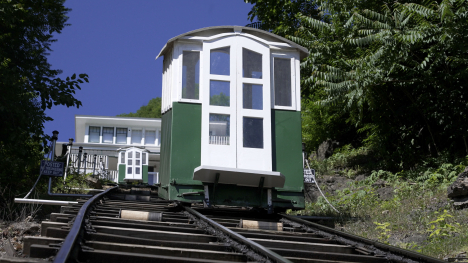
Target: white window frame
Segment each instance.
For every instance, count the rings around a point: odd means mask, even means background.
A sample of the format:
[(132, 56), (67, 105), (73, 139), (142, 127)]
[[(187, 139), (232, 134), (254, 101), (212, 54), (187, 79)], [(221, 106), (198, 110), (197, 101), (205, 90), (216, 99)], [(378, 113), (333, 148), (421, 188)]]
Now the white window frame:
[[(300, 75), (295, 72), (299, 72), (297, 66), (298, 56), (297, 52), (283, 52), (279, 53), (276, 51), (271, 53), (270, 66), (270, 74), (271, 78), (270, 82), (271, 92), (271, 106), (273, 109), (288, 110), (292, 110), (297, 111), (297, 105), (300, 105), (300, 93), (298, 90), (299, 82), (299, 78), (295, 77)], [(275, 90), (274, 83), (275, 79), (274, 72), (274, 58), (286, 59), (290, 59), (291, 65), (291, 106), (279, 106), (275, 105)]]
[[(106, 144), (113, 144), (114, 139), (115, 135), (115, 127), (106, 126), (102, 126), (101, 129), (101, 134), (102, 134), (101, 136), (102, 140), (101, 138), (101, 143)], [(112, 128), (113, 131), (112, 138), (111, 142), (104, 142), (104, 131), (103, 133), (104, 128)]]
[[(141, 149), (133, 148), (131, 148), (125, 151), (125, 165), (126, 163), (125, 170), (125, 179), (141, 180), (143, 177), (143, 166), (142, 162), (143, 152)], [(140, 164), (138, 165), (135, 164), (136, 158), (136, 153), (139, 152), (140, 154)], [(128, 163), (128, 159), (129, 161), (128, 154), (130, 152), (132, 152), (132, 158), (131, 156), (132, 163), (130, 166)], [(138, 174), (135, 173), (138, 166), (140, 169), (140, 173)], [(128, 168), (131, 167), (132, 169), (132, 173), (128, 174)], [(148, 158), (148, 154), (147, 152), (146, 157), (147, 158)], [(146, 160), (148, 163), (148, 159)]]
[[(181, 102), (202, 104), (203, 94), (202, 88), (203, 78), (203, 47), (202, 43), (198, 44), (191, 43), (185, 42), (179, 40), (175, 45), (174, 49), (176, 54), (174, 56), (178, 58), (177, 61), (178, 65), (177, 66), (177, 87), (175, 88), (177, 101)], [(199, 100), (190, 99), (186, 99), (182, 98), (182, 84), (183, 62), (183, 51), (194, 52), (200, 52), (199, 85)]]
[[(116, 127), (115, 132), (115, 144), (122, 145), (127, 145), (128, 141), (127, 142), (129, 135), (129, 128), (127, 127)], [(126, 132), (126, 134), (125, 143), (117, 143), (117, 129), (126, 129), (127, 134)]]
[[(88, 143), (101, 143), (102, 133), (102, 128), (101, 126), (93, 125), (89, 125), (88, 128)], [(96, 127), (100, 129), (98, 137), (98, 141), (97, 142), (93, 142), (89, 141), (91, 140), (91, 135), (90, 131), (91, 127), (96, 128)]]

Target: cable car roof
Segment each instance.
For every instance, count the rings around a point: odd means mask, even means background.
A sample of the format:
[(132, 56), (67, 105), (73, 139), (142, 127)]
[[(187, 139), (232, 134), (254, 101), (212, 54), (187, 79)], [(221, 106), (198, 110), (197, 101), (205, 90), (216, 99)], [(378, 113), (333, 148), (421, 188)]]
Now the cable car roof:
[(294, 48), (297, 48), (300, 54), (300, 58), (302, 59), (308, 56), (309, 53), (307, 49), (287, 39), (267, 31), (249, 27), (237, 26), (215, 26), (211, 27), (207, 27), (195, 30), (179, 35), (168, 40), (156, 58), (157, 60), (160, 56), (164, 56), (165, 53), (172, 48), (174, 41), (186, 37), (195, 36), (205, 37), (212, 36), (223, 33), (241, 32), (245, 32), (263, 39), (270, 41), (287, 43)]

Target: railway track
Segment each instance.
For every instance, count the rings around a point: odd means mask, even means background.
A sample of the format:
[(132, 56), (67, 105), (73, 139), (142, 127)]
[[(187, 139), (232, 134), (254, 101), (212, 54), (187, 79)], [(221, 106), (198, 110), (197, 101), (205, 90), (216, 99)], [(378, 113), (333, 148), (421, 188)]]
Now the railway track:
[(440, 260), (345, 233), (340, 231), (284, 214), (276, 214), (270, 215), (256, 211), (228, 207), (208, 209), (194, 205), (190, 207), (166, 201), (152, 196), (149, 190), (123, 190), (115, 187), (86, 200), (79, 200), (77, 205), (63, 207), (61, 213), (51, 214), (50, 221), (43, 222), (41, 237), (25, 237), (23, 253), (29, 255), (30, 263), (52, 258), (56, 262), (136, 262), (140, 263), (157, 261), (168, 262), (308, 262), (327, 263), (336, 262), (445, 262)]

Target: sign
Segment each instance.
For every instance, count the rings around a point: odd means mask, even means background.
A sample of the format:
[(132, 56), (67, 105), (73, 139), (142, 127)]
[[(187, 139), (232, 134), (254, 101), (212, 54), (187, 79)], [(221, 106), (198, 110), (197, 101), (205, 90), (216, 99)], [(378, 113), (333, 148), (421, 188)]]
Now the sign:
[(309, 183), (315, 183), (315, 170), (313, 169), (304, 169), (304, 182)]
[(63, 177), (64, 169), (64, 164), (63, 162), (49, 161), (42, 160), (41, 162), (40, 171), (42, 171), (42, 175), (59, 177)]

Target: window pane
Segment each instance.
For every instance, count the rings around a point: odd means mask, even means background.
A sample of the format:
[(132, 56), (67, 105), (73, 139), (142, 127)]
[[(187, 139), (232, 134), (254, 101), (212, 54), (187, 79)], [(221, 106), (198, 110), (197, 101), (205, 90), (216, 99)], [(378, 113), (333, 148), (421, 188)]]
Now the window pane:
[(286, 59), (274, 58), (274, 89), (275, 105), (282, 106), (292, 106), (291, 95), (291, 59)]
[(262, 79), (262, 55), (256, 52), (251, 51), (247, 49), (243, 48), (243, 77), (246, 78), (251, 78)]
[(127, 167), (127, 174), (132, 174), (132, 167)]
[(132, 158), (132, 153), (134, 153), (130, 151), (130, 152), (127, 153), (127, 157), (130, 158)]
[(210, 74), (221, 75), (230, 75), (230, 47), (223, 47), (225, 48), (214, 49), (210, 51)]
[(230, 115), (216, 114), (210, 114), (209, 125), (209, 144), (225, 145), (229, 145), (230, 143)]
[(136, 167), (135, 172), (135, 174), (140, 174), (140, 168), (138, 167)]
[(135, 160), (135, 165), (139, 166), (140, 164), (140, 160)]
[(90, 126), (89, 129), (89, 142), (98, 143), (100, 142), (100, 127), (96, 127)]
[(128, 165), (132, 165), (132, 159), (128, 159), (127, 162)]
[(156, 131), (150, 131), (146, 130), (145, 133), (145, 144), (149, 145), (153, 145), (155, 144), (156, 136)]
[(243, 86), (243, 108), (246, 109), (257, 109), (262, 110), (263, 108), (263, 96), (262, 85), (248, 84), (244, 83)]
[(125, 161), (125, 153), (123, 152), (121, 152), (120, 157), (120, 163), (123, 163), (124, 165)]
[(263, 119), (255, 118), (243, 117), (243, 147), (254, 148), (263, 148)]
[(132, 130), (131, 136), (131, 140), (132, 144), (141, 144), (142, 134), (142, 130)]
[(127, 142), (127, 128), (117, 128), (116, 131), (116, 143), (119, 144), (126, 144)]
[(103, 142), (106, 143), (113, 143), (114, 129), (113, 127), (104, 127), (103, 130)]
[(136, 152), (136, 158), (139, 159), (140, 157), (140, 152)]
[(146, 165), (146, 153), (142, 153), (142, 164), (145, 165)]
[(230, 106), (230, 82), (222, 81), (217, 81), (211, 80), (210, 83), (210, 105), (223, 106)]
[(194, 99), (199, 100), (199, 80), (200, 54), (199, 52), (183, 51), (183, 58), (182, 81), (182, 98), (189, 99)]

